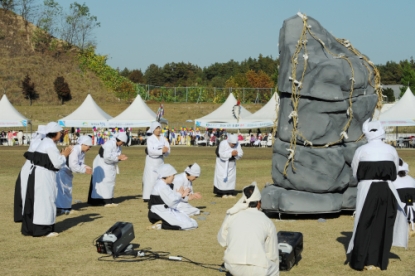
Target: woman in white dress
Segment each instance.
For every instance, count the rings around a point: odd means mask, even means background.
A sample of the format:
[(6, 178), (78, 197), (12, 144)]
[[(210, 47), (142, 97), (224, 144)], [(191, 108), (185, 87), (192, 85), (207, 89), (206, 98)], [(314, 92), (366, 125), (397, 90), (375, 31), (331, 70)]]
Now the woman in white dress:
[(148, 132), (153, 134), (147, 138), (146, 155), (147, 153), (144, 171), (142, 181), (142, 187), (143, 195), (142, 195), (144, 202), (149, 202), (151, 192), (156, 182), (157, 178), (157, 174), (156, 170), (164, 163), (164, 157), (167, 157), (170, 153), (170, 147), (169, 143), (161, 133), (161, 125), (157, 122), (153, 122)]
[(46, 125), (39, 125), (37, 132), (32, 135), (32, 137), (29, 148), (24, 154), (26, 161), (23, 166), (20, 172), (16, 181), (15, 189), (14, 206), (14, 222), (22, 222), (22, 218), (24, 207), (25, 198), (26, 196), (27, 184), (33, 160), (34, 152), (42, 140), (45, 136), (45, 131)]
[(91, 148), (92, 144), (92, 138), (84, 135), (80, 137), (77, 141), (77, 145), (74, 146), (71, 154), (68, 156), (66, 164), (61, 168), (57, 174), (57, 183), (58, 193), (56, 201), (56, 205), (58, 210), (58, 214), (73, 214), (77, 212), (72, 209), (72, 191), (73, 173), (82, 173), (92, 175), (92, 168), (86, 165), (84, 161), (85, 159), (85, 153)]
[(182, 198), (182, 201), (178, 204), (177, 209), (185, 213), (190, 216), (197, 215), (201, 214), (198, 208), (194, 207), (188, 203), (190, 200), (199, 199), (202, 197), (200, 193), (196, 192), (196, 194), (193, 189), (193, 182), (200, 176), (201, 170), (200, 166), (196, 163), (192, 164), (187, 167), (183, 173), (175, 175), (173, 182), (174, 186), (173, 191), (179, 191), (182, 187), (185, 189), (189, 189), (189, 193), (186, 197)]
[(57, 193), (56, 172), (65, 164), (67, 156), (71, 153), (72, 147), (67, 147), (60, 153), (56, 145), (62, 134), (62, 129), (56, 122), (51, 122), (46, 127), (46, 136), (35, 150), (33, 157), (33, 163), (31, 172), (28, 181), (24, 207), (22, 225), (21, 231), (23, 235), (54, 237), (58, 236), (58, 233), (54, 232), (54, 226), (56, 218), (56, 208), (55, 201)]
[(88, 201), (89, 205), (103, 205), (106, 207), (115, 207), (119, 205), (114, 203), (113, 202), (116, 175), (118, 172), (118, 162), (127, 160), (127, 156), (121, 153), (121, 146), (127, 142), (127, 136), (124, 131), (114, 136), (103, 144), (100, 149), (98, 154), (93, 162), (93, 173), (91, 179)]
[(243, 152), (236, 135), (232, 134), (233, 135), (229, 135), (228, 139), (221, 142), (216, 150), (216, 156), (217, 154), (216, 162), (214, 180), (214, 193), (223, 198), (231, 198), (235, 197), (236, 175), (236, 161), (243, 157)]
[(148, 215), (149, 221), (154, 224), (148, 229), (187, 230), (197, 228), (198, 226), (197, 222), (186, 214), (178, 210), (177, 207), (184, 197), (188, 196), (190, 189), (185, 189), (182, 187), (177, 191), (173, 190), (174, 183), (173, 185), (174, 175), (178, 172), (169, 164), (162, 164), (157, 171), (158, 175), (158, 179), (151, 193), (150, 199), (148, 203), (149, 210)]

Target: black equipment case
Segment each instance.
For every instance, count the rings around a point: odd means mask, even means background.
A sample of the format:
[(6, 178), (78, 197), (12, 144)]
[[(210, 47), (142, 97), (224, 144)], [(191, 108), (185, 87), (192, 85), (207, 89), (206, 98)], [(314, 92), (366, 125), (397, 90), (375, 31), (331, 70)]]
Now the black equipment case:
[(303, 250), (303, 235), (299, 232), (295, 232), (279, 231), (277, 235), (278, 239), (278, 245), (280, 260), (280, 271), (288, 271), (302, 259), (301, 254)]

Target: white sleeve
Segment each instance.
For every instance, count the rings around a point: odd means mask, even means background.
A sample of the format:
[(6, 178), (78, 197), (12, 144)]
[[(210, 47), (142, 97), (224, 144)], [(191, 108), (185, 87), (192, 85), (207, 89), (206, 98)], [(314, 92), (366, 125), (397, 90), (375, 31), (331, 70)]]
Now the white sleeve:
[(238, 143), (237, 149), (236, 149), (238, 153), (237, 156), (235, 156), (236, 161), (237, 160), (241, 159), (243, 155), (243, 151), (239, 142)]
[(68, 156), (69, 160), (68, 162), (69, 164), (69, 168), (70, 168), (72, 172), (79, 173), (85, 173), (86, 169), (86, 165), (84, 163), (80, 164), (78, 163), (80, 163), (78, 158), (80, 153), (76, 150), (73, 150), (71, 154)]
[(150, 136), (147, 140), (147, 151), (149, 156), (153, 157), (157, 157), (163, 154), (162, 151), (163, 150), (159, 148), (160, 146), (156, 139), (154, 137)]
[(279, 264), (279, 258), (278, 241), (276, 229), (274, 224), (270, 221), (269, 224), (269, 233), (267, 238), (265, 242), (265, 249), (267, 257), (269, 260), (278, 264)]
[(227, 239), (229, 223), (230, 215), (226, 215), (226, 216), (218, 233), (217, 236), (218, 243), (223, 247), (226, 247), (227, 245)]
[(358, 148), (355, 152), (351, 165), (353, 174), (353, 176), (356, 180), (357, 178), (357, 172), (360, 160), (361, 150), (361, 148)]
[(105, 163), (108, 164), (115, 164), (119, 162), (118, 157), (121, 153), (121, 151), (118, 151), (118, 146), (117, 148), (116, 143), (114, 146), (114, 142), (110, 141), (111, 145), (109, 144), (105, 148), (105, 144), (103, 145), (104, 151), (103, 158)]
[(162, 155), (166, 156), (165, 157), (169, 156), (170, 152), (170, 146), (168, 140), (165, 139), (164, 144), (165, 147), (168, 147), (168, 151)]
[(60, 154), (60, 153), (57, 147), (56, 146), (54, 147), (49, 147), (46, 149), (46, 153), (47, 153), (49, 158), (53, 165), (56, 169), (61, 169), (66, 163), (66, 157)]
[(177, 205), (181, 202), (181, 198), (179, 193), (175, 192), (174, 191), (170, 189), (170, 187), (166, 185), (167, 186), (159, 190), (161, 198), (168, 207), (173, 208), (177, 208)]
[(232, 153), (233, 149), (228, 145), (226, 145), (227, 141), (226, 141), (219, 143), (219, 149), (218, 151), (220, 158), (221, 159), (225, 161), (232, 157)]

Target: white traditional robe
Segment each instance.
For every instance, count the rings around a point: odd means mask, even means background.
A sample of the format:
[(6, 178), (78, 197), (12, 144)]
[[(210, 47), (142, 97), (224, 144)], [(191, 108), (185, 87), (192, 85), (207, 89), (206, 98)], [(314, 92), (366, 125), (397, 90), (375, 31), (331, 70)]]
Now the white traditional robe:
[[(399, 163), (399, 158), (395, 149), (391, 146), (378, 139), (371, 141), (357, 149), (353, 158), (351, 166), (353, 171), (353, 177), (357, 179), (357, 171), (359, 166), (359, 162), (364, 161), (368, 162), (385, 161), (393, 161), (396, 167), (396, 171), (398, 171)], [(392, 246), (407, 247), (408, 239), (408, 229), (404, 209), (404, 205), (401, 201), (395, 187), (391, 181), (387, 181), (390, 189), (397, 201), (398, 210), (394, 226)], [(371, 185), (376, 185), (376, 182), (385, 182), (382, 180), (363, 180), (358, 183), (356, 203), (356, 214), (354, 220), (354, 227), (353, 234), (348, 247), (347, 253), (349, 253), (353, 250), (354, 244), (354, 239), (361, 212), (364, 206), (365, 200)]]
[[(401, 193), (401, 189), (405, 191), (404, 193), (410, 192), (408, 194), (414, 196), (415, 192), (415, 179), (408, 175), (405, 176), (401, 177), (398, 176), (396, 180), (393, 183), (399, 194)], [(407, 219), (410, 221), (412, 230), (413, 232), (415, 229), (415, 223), (414, 225), (415, 217), (415, 205), (408, 205), (406, 210), (407, 214)], [(412, 203), (415, 199), (415, 196), (413, 199), (412, 197)], [(400, 196), (401, 198), (402, 200), (402, 196)], [(406, 204), (405, 202), (402, 203)]]
[(267, 216), (256, 208), (249, 208), (232, 215), (228, 214), (225, 219), (217, 235), (217, 239), (220, 245), (226, 248), (223, 259), (226, 267), (232, 275), (279, 275), (279, 261), (278, 240), (275, 226)]
[[(15, 192), (20, 191), (20, 201), (17, 194), (15, 196), (15, 212), (20, 212), (22, 216), (24, 209), (24, 205), (26, 196), (27, 188), (27, 184), (32, 165), (32, 161), (34, 152), (42, 140), (41, 134), (35, 134), (32, 139), (29, 147), (27, 151), (24, 155), (26, 159), (25, 163), (22, 167), (15, 185), (20, 185), (20, 188), (16, 186)], [(15, 214), (15, 221), (21, 221), (21, 215), (19, 218), (18, 214)]]
[(162, 204), (154, 205), (151, 206), (150, 211), (156, 214), (168, 223), (173, 226), (178, 226), (183, 230), (187, 230), (197, 228), (198, 226), (197, 222), (193, 219), (189, 217), (186, 213), (182, 212), (177, 209), (178, 205), (182, 200), (181, 195), (177, 192), (173, 191), (170, 186), (166, 184), (162, 179), (158, 179), (150, 195), (160, 196), (167, 208)]
[[(164, 157), (167, 157), (170, 153), (170, 146), (168, 142), (162, 134), (159, 138), (154, 134), (147, 138), (147, 153), (145, 166), (143, 176), (142, 182), (143, 196), (142, 194), (144, 200), (149, 200), (152, 190), (157, 180), (158, 176), (156, 171), (158, 167), (164, 163)], [(169, 151), (163, 154), (162, 151), (163, 147), (168, 147)]]
[[(193, 189), (192, 182), (187, 179), (187, 175), (184, 171), (183, 173), (175, 175), (173, 183), (174, 185), (173, 191), (177, 191), (182, 187), (185, 189), (189, 188), (190, 190), (189, 195), (194, 193)], [(188, 202), (188, 196), (184, 197), (186, 198), (182, 198), (181, 202), (177, 204), (177, 209), (185, 213), (190, 216), (197, 215), (201, 214), (199, 209), (194, 207), (190, 204)]]
[(84, 162), (85, 154), (82, 150), (81, 145), (75, 145), (71, 153), (68, 157), (67, 164), (60, 169), (56, 176), (57, 180), (57, 185), (58, 193), (56, 203), (57, 208), (67, 209), (71, 208), (72, 204), (72, 189), (73, 173), (85, 173), (86, 169), (86, 166)]
[[(52, 139), (46, 137), (41, 141), (34, 154), (34, 163), (36, 168), (35, 173), (34, 186), (35, 184), (33, 215), (33, 224), (40, 225), (54, 225), (56, 218), (56, 209), (55, 200), (57, 195), (56, 172), (65, 165), (66, 160), (65, 156), (61, 155), (56, 145)], [(42, 163), (45, 159), (49, 159), (56, 171), (44, 167), (38, 164)]]
[(118, 156), (121, 155), (121, 147), (117, 146), (115, 138), (111, 138), (102, 145), (103, 151), (103, 158), (98, 154), (93, 162), (93, 166), (92, 187), (91, 198), (96, 199), (111, 199), (114, 195), (114, 191), (116, 175), (118, 172)]
[(222, 191), (230, 191), (228, 190), (234, 191), (236, 184), (236, 161), (229, 161), (232, 156), (232, 151), (236, 149), (238, 153), (235, 157), (236, 160), (238, 160), (243, 157), (243, 152), (241, 147), (239, 143), (233, 148), (231, 148), (227, 140), (223, 140), (219, 145), (219, 157), (216, 157), (216, 161), (214, 181), (214, 186), (218, 189)]

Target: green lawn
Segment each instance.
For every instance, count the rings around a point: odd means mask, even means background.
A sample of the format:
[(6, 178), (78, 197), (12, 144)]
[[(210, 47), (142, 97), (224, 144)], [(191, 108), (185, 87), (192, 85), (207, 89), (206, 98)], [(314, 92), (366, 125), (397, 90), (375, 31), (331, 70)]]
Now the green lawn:
[[(123, 148), (129, 159), (121, 164), (115, 188), (115, 201), (121, 204), (116, 208), (90, 207), (85, 204), (89, 186), (89, 175), (75, 175), (74, 182), (73, 199), (82, 201), (73, 207), (81, 211), (76, 215), (58, 216), (55, 229), (61, 234), (56, 238), (36, 238), (21, 236), (20, 225), (13, 222), (13, 200), (15, 180), (24, 162), (23, 154), (27, 147), (0, 147), (0, 182), (3, 188), (0, 197), (0, 222), (2, 226), (0, 261), (3, 275), (186, 275), (225, 275), (221, 272), (206, 269), (191, 264), (158, 260), (133, 263), (117, 262), (102, 262), (97, 259), (103, 255), (97, 254), (92, 241), (102, 234), (117, 221), (131, 222), (134, 226), (135, 235), (134, 244), (140, 244), (141, 248), (151, 247), (154, 251), (167, 251), (174, 255), (182, 255), (198, 262), (217, 264), (222, 264), (223, 250), (217, 242), (216, 236), (226, 212), (238, 199), (218, 199), (212, 194), (215, 159), (214, 148), (177, 146), (172, 148), (172, 154), (165, 160), (181, 172), (187, 165), (197, 162), (202, 168), (201, 178), (194, 182), (195, 190), (202, 192), (203, 199), (192, 202), (194, 206), (204, 206), (209, 215), (202, 215), (206, 220), (197, 220), (200, 228), (189, 231), (150, 231), (145, 229), (149, 224), (147, 217), (147, 205), (141, 199), (141, 181), (145, 158), (144, 147)], [(344, 264), (346, 247), (353, 227), (353, 220), (350, 213), (334, 215), (294, 216), (285, 215), (281, 221), (273, 219), (278, 230), (295, 231), (303, 232), (304, 238), (304, 246), (303, 257), (298, 266), (281, 275), (360, 275)], [(272, 151), (270, 148), (244, 148), (244, 156), (237, 164), (237, 190), (255, 180), (262, 189), (267, 182), (272, 182), (270, 171)], [(387, 271), (380, 273), (384, 275), (415, 275), (414, 259), (415, 255), (415, 238), (411, 238), (408, 249), (392, 248), (393, 256)], [(415, 155), (413, 150), (401, 150), (400, 154), (415, 172)], [(99, 148), (95, 147), (87, 154), (86, 163), (91, 164)], [(320, 223), (316, 220), (321, 217), (326, 218), (326, 222)]]

